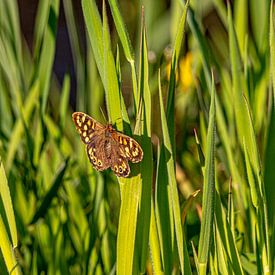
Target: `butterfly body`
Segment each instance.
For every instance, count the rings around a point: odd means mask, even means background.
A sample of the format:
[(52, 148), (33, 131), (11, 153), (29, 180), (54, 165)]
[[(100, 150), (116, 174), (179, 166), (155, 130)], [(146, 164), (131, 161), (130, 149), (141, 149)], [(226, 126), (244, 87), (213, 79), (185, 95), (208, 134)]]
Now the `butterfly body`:
[(128, 136), (118, 132), (113, 128), (111, 124), (104, 126), (86, 114), (81, 112), (75, 112), (72, 116), (73, 120), (82, 140), (86, 145), (86, 151), (90, 161), (94, 168), (99, 171), (102, 171), (110, 167), (118, 177), (127, 177), (130, 172), (128, 161), (134, 162), (140, 162), (143, 157), (143, 152), (141, 147), (135, 140)]

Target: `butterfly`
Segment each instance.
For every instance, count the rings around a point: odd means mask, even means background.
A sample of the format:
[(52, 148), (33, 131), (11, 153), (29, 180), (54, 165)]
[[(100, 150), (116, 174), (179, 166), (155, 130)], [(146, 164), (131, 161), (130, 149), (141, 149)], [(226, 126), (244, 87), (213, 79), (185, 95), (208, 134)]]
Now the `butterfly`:
[(130, 168), (128, 162), (129, 160), (134, 163), (140, 162), (143, 157), (143, 151), (140, 145), (134, 139), (115, 130), (110, 123), (104, 126), (85, 113), (79, 112), (73, 112), (72, 118), (83, 142), (86, 146), (86, 151), (89, 159), (93, 167), (98, 171), (102, 171), (110, 167), (118, 177), (128, 177), (130, 173)]

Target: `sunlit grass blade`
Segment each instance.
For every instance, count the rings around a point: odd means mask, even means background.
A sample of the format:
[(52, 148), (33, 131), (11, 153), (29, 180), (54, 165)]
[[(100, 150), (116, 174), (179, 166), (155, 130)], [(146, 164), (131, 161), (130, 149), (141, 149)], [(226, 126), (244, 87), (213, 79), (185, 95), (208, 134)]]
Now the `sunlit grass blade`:
[[(275, 192), (274, 185), (275, 171), (274, 167), (275, 159), (275, 138), (274, 140), (275, 132), (275, 30), (274, 25), (275, 21), (274, 16), (273, 1), (271, 1), (270, 8), (270, 45), (271, 71), (271, 75), (273, 86), (273, 94), (271, 91), (270, 102), (270, 112), (269, 116), (267, 137), (265, 150), (264, 161), (264, 186), (266, 197), (266, 201), (268, 212), (268, 219), (270, 232), (269, 233), (271, 237), (270, 254), (271, 254), (270, 258), (273, 259), (275, 258)], [(274, 262), (272, 267), (275, 268)]]
[(133, 96), (134, 94), (135, 106), (137, 110), (138, 108), (138, 104), (137, 100), (138, 96), (137, 91), (137, 78), (135, 65), (135, 61), (133, 55), (133, 51), (129, 35), (125, 26), (123, 19), (119, 10), (118, 4), (116, 0), (109, 0), (109, 2), (111, 10), (115, 25), (116, 25), (116, 29), (120, 38), (121, 43), (123, 47), (125, 56), (127, 60), (130, 64), (132, 72)]
[(201, 230), (198, 251), (198, 258), (199, 268), (200, 274), (206, 274), (207, 263), (209, 258), (210, 249), (211, 249), (213, 225), (214, 212), (215, 194), (215, 92), (214, 79), (212, 79), (211, 101), (209, 113), (209, 120), (207, 136), (207, 143), (205, 157), (204, 185), (203, 197), (202, 206), (202, 213)]
[[(254, 133), (251, 122), (249, 114), (246, 107), (248, 103), (243, 95), (244, 91), (245, 92), (243, 84), (243, 76), (241, 58), (237, 40), (233, 24), (230, 6), (228, 6), (228, 14), (229, 36), (230, 56), (232, 71), (232, 82), (233, 86), (232, 90), (233, 94), (234, 109), (237, 129), (240, 145), (243, 141), (243, 137), (245, 137), (247, 146), (248, 154), (253, 169), (256, 175), (260, 175), (260, 162), (255, 138)], [(260, 181), (256, 184), (260, 185)], [(258, 187), (261, 189), (261, 186)]]
[(6, 264), (6, 268), (7, 268), (9, 274), (21, 274), (19, 266), (16, 261), (13, 248), (9, 240), (8, 234), (5, 228), (4, 222), (3, 222), (1, 214), (0, 215), (0, 240), (1, 238), (0, 247), (1, 251)]
[(85, 23), (88, 33), (89, 40), (93, 50), (93, 55), (95, 59), (98, 70), (105, 89), (106, 91), (106, 85), (104, 81), (104, 47), (102, 31), (102, 24), (98, 10), (95, 2), (93, 1), (86, 0), (82, 0), (82, 7)]
[(243, 57), (245, 49), (245, 41), (248, 29), (248, 5), (247, 0), (243, 0), (243, 1), (236, 2), (236, 4), (234, 7), (234, 20), (236, 28), (236, 33), (238, 40), (240, 48), (240, 51)]
[(9, 231), (11, 235), (13, 248), (17, 247), (18, 243), (18, 241), (16, 225), (14, 213), (14, 209), (13, 209), (11, 197), (7, 179), (6, 176), (2, 161), (0, 156), (0, 194), (3, 204), (9, 227)]

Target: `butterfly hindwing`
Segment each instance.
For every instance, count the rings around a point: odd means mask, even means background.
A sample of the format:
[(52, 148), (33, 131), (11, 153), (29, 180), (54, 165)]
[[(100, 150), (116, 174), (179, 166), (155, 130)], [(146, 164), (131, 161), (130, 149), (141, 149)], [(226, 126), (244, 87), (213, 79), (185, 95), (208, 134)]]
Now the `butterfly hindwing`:
[(104, 126), (99, 123), (89, 116), (84, 113), (80, 112), (74, 112), (72, 116), (74, 123), (78, 131), (83, 142), (86, 144), (90, 143), (95, 134), (99, 132), (97, 131), (101, 131), (104, 130)]
[(118, 177), (128, 177), (128, 176), (130, 173), (130, 168), (129, 166), (127, 157), (121, 152), (119, 147), (117, 146), (112, 146), (111, 164), (111, 168)]
[(101, 138), (101, 136), (95, 136), (91, 141), (86, 147), (86, 151), (90, 161), (93, 166), (96, 170), (101, 171), (106, 169), (110, 167), (110, 162), (107, 158), (105, 154), (104, 145), (104, 139)]
[(122, 155), (126, 157), (129, 160), (134, 163), (139, 162), (142, 160), (143, 156), (143, 151), (140, 145), (132, 138), (123, 134), (116, 132), (113, 134), (113, 138), (119, 143), (119, 147)]

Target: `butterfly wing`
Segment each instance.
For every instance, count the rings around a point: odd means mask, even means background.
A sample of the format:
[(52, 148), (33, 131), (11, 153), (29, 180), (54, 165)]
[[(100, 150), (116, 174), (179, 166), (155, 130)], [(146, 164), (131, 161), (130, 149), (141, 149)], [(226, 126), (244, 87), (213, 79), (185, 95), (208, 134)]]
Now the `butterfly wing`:
[(97, 135), (99, 136), (94, 136), (90, 142), (86, 147), (87, 154), (92, 165), (96, 170), (101, 171), (106, 169), (110, 167), (111, 161), (110, 163), (110, 159), (108, 159), (105, 153), (105, 141), (102, 135)]
[(99, 134), (100, 133), (104, 130), (104, 126), (86, 114), (81, 112), (75, 112), (72, 114), (72, 118), (82, 140), (85, 144), (89, 144), (95, 135)]
[(123, 151), (122, 149), (121, 151), (120, 145), (117, 143), (118, 142), (113, 140), (111, 150), (111, 168), (118, 177), (128, 177), (128, 176), (130, 173), (130, 169), (127, 158)]
[(113, 139), (119, 144), (119, 150), (121, 155), (128, 160), (129, 160), (134, 163), (140, 162), (143, 158), (143, 151), (141, 147), (138, 143), (137, 141), (136, 141), (132, 138), (126, 135), (122, 134), (118, 132), (113, 132), (112, 135)]

